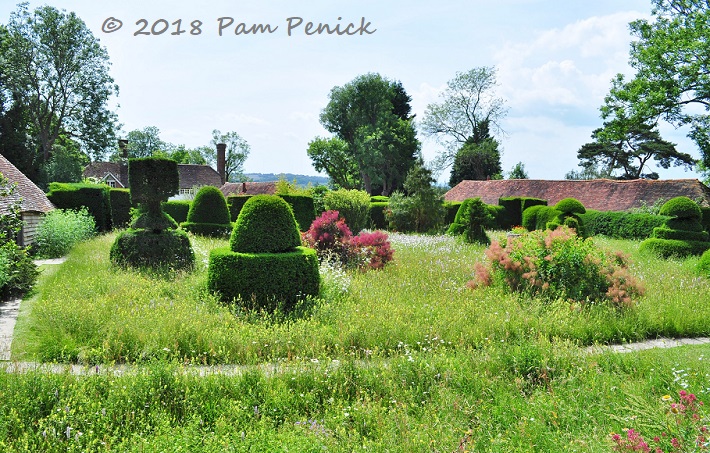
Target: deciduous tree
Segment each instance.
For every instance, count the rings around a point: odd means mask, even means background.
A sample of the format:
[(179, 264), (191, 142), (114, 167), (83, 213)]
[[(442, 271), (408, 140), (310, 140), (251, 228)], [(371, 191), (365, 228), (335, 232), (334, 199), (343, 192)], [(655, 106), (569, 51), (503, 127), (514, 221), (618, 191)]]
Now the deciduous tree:
[[(209, 150), (209, 155), (207, 157), (208, 164), (216, 165), (216, 144), (221, 143), (226, 143), (225, 170), (226, 181), (237, 182), (246, 181), (243, 171), (243, 167), (250, 151), (250, 146), (238, 133), (233, 131), (223, 134), (218, 130), (213, 130), (212, 134), (213, 138), (211, 142), (212, 146)], [(205, 152), (208, 149), (204, 148)]]

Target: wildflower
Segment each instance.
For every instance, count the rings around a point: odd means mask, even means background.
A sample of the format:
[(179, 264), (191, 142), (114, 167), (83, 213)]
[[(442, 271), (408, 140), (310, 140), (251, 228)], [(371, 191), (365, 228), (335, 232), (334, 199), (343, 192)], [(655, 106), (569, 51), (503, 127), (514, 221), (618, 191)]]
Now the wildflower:
[(669, 395), (667, 394), (661, 397), (663, 398), (660, 398), (664, 401), (669, 401), (673, 398)]

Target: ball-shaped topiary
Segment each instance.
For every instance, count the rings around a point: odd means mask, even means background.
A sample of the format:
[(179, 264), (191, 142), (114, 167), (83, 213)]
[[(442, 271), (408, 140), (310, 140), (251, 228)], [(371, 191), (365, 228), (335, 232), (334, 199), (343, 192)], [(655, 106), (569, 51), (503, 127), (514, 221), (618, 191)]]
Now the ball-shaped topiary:
[(702, 212), (698, 204), (689, 198), (684, 196), (680, 196), (671, 199), (664, 203), (659, 211), (659, 215), (663, 215), (673, 217), (680, 219), (693, 219), (699, 222), (702, 220)]
[(291, 208), (286, 201), (276, 195), (258, 195), (249, 199), (244, 205), (235, 224), (230, 240), (231, 251), (245, 253), (277, 253), (289, 251), (301, 245), (301, 238), (295, 218)]
[(581, 202), (574, 198), (566, 198), (559, 201), (554, 207), (556, 209), (564, 214), (582, 214), (586, 213), (586, 209)]
[(190, 206), (187, 217), (187, 221), (181, 224), (182, 228), (195, 234), (215, 237), (226, 236), (231, 232), (232, 228), (229, 211), (225, 197), (220, 190), (212, 186), (204, 186), (199, 190)]

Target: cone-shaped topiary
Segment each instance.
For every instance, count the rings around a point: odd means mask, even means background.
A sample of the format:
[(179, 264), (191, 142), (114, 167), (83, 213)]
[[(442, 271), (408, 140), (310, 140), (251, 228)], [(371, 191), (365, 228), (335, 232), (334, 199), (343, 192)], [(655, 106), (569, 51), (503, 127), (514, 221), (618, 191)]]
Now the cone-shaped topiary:
[(182, 228), (195, 234), (215, 237), (226, 236), (231, 232), (232, 228), (229, 211), (225, 197), (220, 190), (212, 186), (204, 186), (199, 190), (190, 206), (187, 217), (187, 221), (180, 225)]
[(230, 240), (230, 246), (232, 251), (244, 253), (278, 253), (288, 251), (301, 245), (300, 233), (292, 210), (288, 203), (278, 196), (270, 195), (258, 195), (249, 199), (244, 205), (235, 224)]
[(302, 246), (297, 224), (290, 206), (278, 196), (260, 195), (251, 198), (245, 203), (238, 217), (230, 239), (230, 247), (211, 250), (208, 271), (208, 288), (217, 293), (226, 301), (238, 301), (247, 308), (261, 308), (269, 310), (280, 308), (286, 311), (290, 310), (298, 300), (317, 295), (320, 287), (320, 277), (316, 251)]

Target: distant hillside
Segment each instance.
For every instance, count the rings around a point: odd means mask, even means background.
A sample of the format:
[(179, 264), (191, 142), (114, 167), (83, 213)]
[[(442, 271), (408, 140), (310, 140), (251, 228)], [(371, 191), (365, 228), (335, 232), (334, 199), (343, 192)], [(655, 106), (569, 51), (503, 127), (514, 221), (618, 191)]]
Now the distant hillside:
[(328, 185), (329, 181), (328, 177), (319, 176), (303, 175), (287, 173), (276, 174), (270, 173), (267, 174), (263, 173), (245, 173), (246, 176), (255, 182), (266, 182), (277, 181), (282, 177), (286, 179), (287, 181), (292, 183), (295, 178), (297, 186), (307, 186), (310, 182), (313, 186), (322, 185)]

